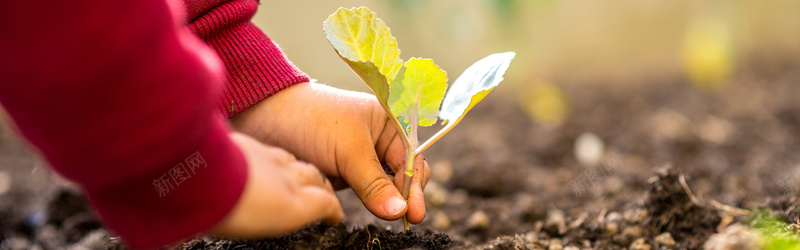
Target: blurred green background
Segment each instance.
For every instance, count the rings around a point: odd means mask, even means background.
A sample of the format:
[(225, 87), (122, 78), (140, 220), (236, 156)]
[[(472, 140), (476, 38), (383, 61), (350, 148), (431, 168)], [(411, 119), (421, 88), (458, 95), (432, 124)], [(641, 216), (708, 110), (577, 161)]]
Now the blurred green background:
[(398, 41), (404, 60), (413, 57), (431, 57), (454, 78), (469, 64), (490, 53), (509, 50), (517, 51), (518, 55), (507, 78), (515, 83), (522, 84), (536, 79), (553, 81), (572, 75), (589, 75), (600, 77), (655, 71), (668, 72), (685, 71), (687, 52), (711, 54), (693, 56), (714, 63), (714, 56), (726, 58), (725, 63), (735, 67), (737, 60), (754, 56), (798, 56), (800, 52), (800, 1), (790, 0), (672, 1), (572, 0), (566, 1), (544, 0), (525, 1), (513, 0), (443, 0), (437, 1), (395, 0), (386, 1), (263, 1), (255, 20), (256, 24), (281, 45), (291, 60), (314, 78), (336, 86), (364, 90), (358, 80), (335, 54), (323, 36), (321, 23), (339, 7), (367, 6), (385, 21)]
[(792, 0), (669, 1), (575, 0), (560, 1), (550, 0), (442, 0), (438, 1), (392, 0), (383, 1), (263, 1), (254, 22), (281, 46), (291, 60), (312, 77), (324, 83), (342, 88), (363, 91), (369, 91), (337, 56), (322, 34), (322, 22), (339, 7), (367, 6), (385, 21), (398, 41), (402, 59), (421, 57), (433, 58), (438, 65), (447, 71), (451, 82), (471, 63), (491, 53), (512, 50), (518, 53), (499, 92), (511, 95), (540, 121), (558, 123), (569, 115), (568, 102), (559, 88), (561, 82), (577, 79), (587, 83), (642, 84), (642, 81), (627, 81), (623, 79), (651, 78), (660, 75), (681, 76), (701, 90), (715, 90), (723, 87), (742, 61), (800, 57), (800, 1)]

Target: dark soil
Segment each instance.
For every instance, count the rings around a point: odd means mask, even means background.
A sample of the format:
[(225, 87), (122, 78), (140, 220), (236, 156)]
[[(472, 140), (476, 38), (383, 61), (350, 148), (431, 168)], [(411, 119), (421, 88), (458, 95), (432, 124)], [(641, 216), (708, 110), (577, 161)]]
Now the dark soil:
[[(474, 109), (457, 128), (425, 153), (434, 173), (426, 191), (427, 219), (404, 234), (401, 222), (383, 222), (366, 211), (351, 191), (338, 192), (347, 216), (343, 225), (315, 224), (295, 233), (272, 239), (242, 241), (200, 237), (175, 246), (184, 249), (430, 249), (453, 248), (488, 249), (694, 249), (701, 248), (710, 237), (730, 225), (746, 222), (749, 211), (769, 210), (788, 223), (796, 223), (800, 217), (800, 179), (794, 176), (800, 168), (800, 104), (800, 81), (799, 60), (752, 59), (741, 65), (726, 88), (716, 91), (704, 91), (694, 88), (677, 72), (630, 72), (622, 76), (603, 78), (578, 74), (550, 80), (563, 89), (571, 104), (571, 117), (559, 126), (550, 126), (534, 121), (515, 101), (513, 82), (504, 91), (502, 87)], [(12, 189), (0, 194), (0, 249), (55, 248), (72, 247), (124, 249), (117, 238), (107, 232), (94, 217), (75, 188), (54, 176), (40, 161), (22, 150), (6, 127), (0, 133), (0, 175), (7, 175)], [(602, 162), (586, 167), (575, 158), (576, 139), (586, 133), (593, 133), (602, 140), (604, 157), (615, 156), (618, 160), (613, 171), (608, 169), (578, 192), (569, 184), (593, 173)], [(780, 185), (786, 179), (794, 187), (788, 190)]]
[(260, 249), (315, 249), (319, 248), (332, 249), (406, 249), (410, 248), (433, 249), (445, 249), (453, 243), (448, 236), (443, 234), (409, 232), (405, 233), (395, 233), (389, 230), (381, 229), (369, 224), (366, 228), (355, 229), (350, 231), (342, 224), (333, 226), (317, 223), (301, 230), (296, 233), (272, 239), (242, 241), (228, 240), (197, 239), (180, 246), (180, 248), (189, 250), (200, 249), (247, 249), (251, 248)]
[(678, 243), (676, 247), (680, 249), (688, 249), (699, 248), (715, 231), (721, 220), (719, 211), (694, 203), (691, 199), (687, 190), (679, 182), (680, 175), (670, 166), (659, 170), (653, 182), (649, 187), (646, 205), (651, 214), (642, 222), (646, 227), (646, 235), (653, 237), (663, 232), (669, 232)]

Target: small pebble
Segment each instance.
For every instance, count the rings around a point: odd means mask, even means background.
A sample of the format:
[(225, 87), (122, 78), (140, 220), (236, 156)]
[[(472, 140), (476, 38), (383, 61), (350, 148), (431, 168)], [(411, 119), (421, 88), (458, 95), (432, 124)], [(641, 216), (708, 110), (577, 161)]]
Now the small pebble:
[(586, 167), (591, 166), (596, 163), (602, 158), (604, 151), (604, 145), (602, 139), (598, 136), (592, 133), (587, 132), (582, 134), (576, 139), (574, 148), (574, 152), (575, 156), (579, 163)]
[(655, 237), (655, 241), (656, 247), (664, 247), (670, 249), (671, 249), (675, 246), (676, 242), (675, 241), (669, 232), (665, 232)]
[(459, 205), (463, 204), (467, 202), (469, 198), (469, 195), (467, 191), (463, 189), (457, 189), (452, 192), (450, 200), (450, 204), (455, 205)]
[(544, 212), (536, 206), (534, 196), (526, 193), (515, 195), (512, 201), (512, 205), (510, 209), (511, 213), (515, 216), (531, 216), (527, 219), (535, 220), (542, 219), (544, 215), (542, 213), (540, 218), (536, 218), (536, 212), (540, 211)]
[(618, 222), (607, 222), (605, 225), (606, 230), (607, 234), (611, 236), (615, 235), (619, 233), (619, 227), (617, 223)]
[(617, 212), (611, 212), (606, 215), (605, 220), (608, 221), (614, 222), (618, 221), (623, 217)]
[(12, 185), (12, 181), (9, 174), (5, 171), (0, 171), (0, 195), (2, 195), (6, 193), (10, 190)]
[(625, 211), (623, 216), (626, 221), (630, 223), (637, 224), (641, 222), (647, 217), (648, 213), (649, 212), (645, 209), (634, 209)]
[(691, 132), (691, 121), (685, 116), (680, 113), (673, 110), (661, 110), (651, 117), (651, 125), (656, 135), (674, 140), (686, 137)]
[(525, 241), (528, 242), (536, 242), (538, 240), (538, 236), (536, 232), (535, 232), (532, 231), (525, 234)]
[(427, 183), (426, 187), (423, 192), (426, 202), (434, 206), (439, 207), (443, 206), (448, 200), (450, 195), (446, 189), (442, 187), (435, 181), (431, 181)]
[(638, 238), (642, 237), (643, 233), (643, 231), (642, 227), (638, 226), (631, 226), (625, 228), (622, 233), (624, 235), (628, 235), (632, 237), (633, 238)]
[(544, 229), (551, 235), (556, 235), (560, 236), (566, 231), (566, 227), (565, 216), (564, 211), (559, 209), (553, 209), (548, 211), (546, 220), (544, 225)]
[(549, 241), (549, 245), (548, 249), (551, 250), (562, 250), (563, 248), (563, 247), (562, 243), (560, 239), (552, 239)]
[(446, 213), (442, 212), (437, 212), (434, 217), (432, 223), (432, 227), (437, 230), (442, 230), (442, 231), (450, 229), (450, 228), (452, 224), (451, 219), (448, 217)]
[(632, 209), (624, 211), (623, 216), (624, 220), (630, 223), (635, 223), (635, 213), (634, 209)]
[(709, 250), (736, 250), (755, 249), (759, 249), (759, 240), (757, 235), (750, 232), (747, 227), (743, 226), (740, 224), (734, 224), (726, 228), (724, 232), (719, 233), (712, 235), (704, 245), (704, 249)]
[(436, 162), (431, 165), (431, 174), (433, 179), (442, 183), (446, 183), (452, 177), (453, 171), (453, 167), (449, 160), (442, 160)]
[(622, 233), (614, 236), (613, 239), (614, 242), (621, 245), (630, 245), (634, 240), (642, 237), (642, 231), (641, 227), (637, 226), (632, 226), (628, 227), (625, 227), (622, 231)]
[(467, 221), (467, 227), (471, 229), (485, 229), (488, 227), (489, 223), (489, 217), (482, 211), (476, 211), (471, 215)]
[(651, 246), (645, 242), (646, 241), (642, 238), (638, 238), (632, 243), (631, 244), (629, 247), (630, 250), (650, 250), (651, 248)]
[(707, 142), (715, 144), (725, 144), (736, 130), (735, 126), (727, 120), (721, 119), (714, 116), (708, 116), (699, 124), (695, 125), (694, 129), (700, 138)]

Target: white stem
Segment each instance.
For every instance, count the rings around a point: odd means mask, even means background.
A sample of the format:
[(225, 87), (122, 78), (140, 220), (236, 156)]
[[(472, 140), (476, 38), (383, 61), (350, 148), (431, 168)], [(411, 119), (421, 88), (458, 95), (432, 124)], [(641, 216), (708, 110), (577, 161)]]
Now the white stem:
[(415, 155), (419, 155), (421, 154), (428, 148), (440, 139), (446, 134), (461, 121), (461, 117), (458, 118), (458, 119), (450, 123), (449, 123), (426, 141), (423, 143), (418, 147), (417, 148), (414, 153)]

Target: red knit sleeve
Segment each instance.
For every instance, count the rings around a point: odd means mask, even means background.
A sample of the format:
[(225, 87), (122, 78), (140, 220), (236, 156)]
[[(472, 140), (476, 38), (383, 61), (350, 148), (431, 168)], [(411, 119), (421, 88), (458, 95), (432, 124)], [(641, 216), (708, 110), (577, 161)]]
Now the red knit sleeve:
[(252, 106), (287, 87), (297, 83), (310, 81), (308, 76), (293, 65), (281, 51), (279, 47), (268, 38), (261, 30), (252, 23), (251, 19), (257, 10), (258, 4), (257, 0), (207, 0), (201, 1), (185, 0), (189, 21), (188, 28), (218, 53), (226, 68), (226, 82), (223, 95), (219, 102), (219, 108), (224, 115), (229, 118)]
[(247, 173), (246, 163), (238, 149), (230, 140), (226, 123), (216, 110), (217, 95), (223, 80), (219, 60), (189, 33), (181, 34), (165, 0), (110, 1), (100, 0), (77, 0), (73, 1), (8, 1), (0, 11), (0, 102), (10, 115), (19, 131), (46, 159), (57, 172), (80, 185), (105, 225), (134, 247), (158, 247), (207, 230), (224, 217), (235, 205), (244, 188)]

